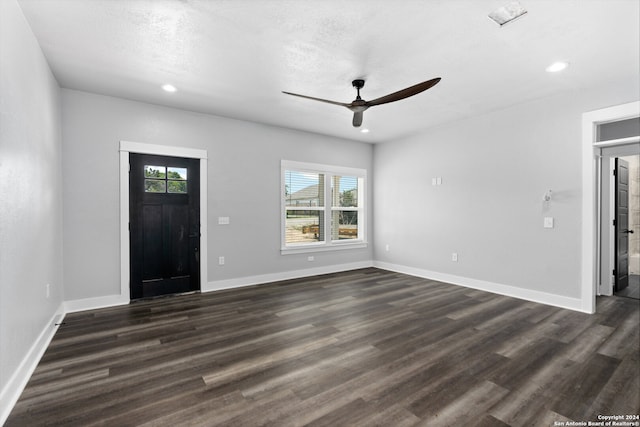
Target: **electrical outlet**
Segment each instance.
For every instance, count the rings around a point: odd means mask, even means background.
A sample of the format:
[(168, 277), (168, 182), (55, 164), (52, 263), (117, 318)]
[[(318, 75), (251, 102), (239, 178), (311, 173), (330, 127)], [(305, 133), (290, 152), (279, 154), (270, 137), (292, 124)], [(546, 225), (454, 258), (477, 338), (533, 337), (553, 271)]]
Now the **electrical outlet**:
[(452, 253), (451, 257), (451, 261), (453, 262), (457, 262), (458, 260), (458, 254), (454, 252), (455, 253)]
[(308, 256), (307, 260), (310, 262), (313, 262), (314, 260), (314, 256)]
[(225, 258), (224, 256), (220, 256), (219, 259), (219, 265), (224, 265), (225, 263)]

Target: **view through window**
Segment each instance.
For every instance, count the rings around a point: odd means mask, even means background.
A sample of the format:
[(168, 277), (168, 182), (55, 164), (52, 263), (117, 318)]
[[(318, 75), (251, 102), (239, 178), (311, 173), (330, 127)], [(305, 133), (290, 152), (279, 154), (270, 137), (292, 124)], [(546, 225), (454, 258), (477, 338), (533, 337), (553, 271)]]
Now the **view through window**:
[(364, 170), (354, 170), (356, 174), (343, 174), (329, 166), (322, 168), (316, 165), (317, 170), (288, 167), (283, 163), (283, 202), (284, 230), (283, 247), (300, 247), (318, 245), (330, 245), (365, 240), (362, 226), (364, 214), (363, 205)]

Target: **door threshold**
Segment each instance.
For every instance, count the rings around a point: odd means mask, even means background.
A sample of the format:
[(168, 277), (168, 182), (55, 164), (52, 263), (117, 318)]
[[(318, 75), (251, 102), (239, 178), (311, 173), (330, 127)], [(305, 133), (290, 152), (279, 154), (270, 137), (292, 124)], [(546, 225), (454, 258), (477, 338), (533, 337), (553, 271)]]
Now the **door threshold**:
[(161, 295), (148, 297), (144, 297), (130, 300), (130, 303), (133, 303), (142, 302), (160, 299), (176, 297), (191, 295), (196, 294), (202, 292), (199, 290), (194, 290), (196, 291), (191, 291), (179, 293)]

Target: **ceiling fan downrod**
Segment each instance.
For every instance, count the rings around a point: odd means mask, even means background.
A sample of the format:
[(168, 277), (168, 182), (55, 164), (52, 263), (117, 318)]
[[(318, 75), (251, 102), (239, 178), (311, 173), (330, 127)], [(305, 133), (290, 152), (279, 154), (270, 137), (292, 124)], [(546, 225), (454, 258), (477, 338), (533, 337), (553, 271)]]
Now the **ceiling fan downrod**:
[(360, 89), (364, 87), (365, 81), (366, 80), (360, 79), (355, 79), (357, 80), (353, 80), (352, 83), (353, 87), (355, 87), (357, 91), (357, 96), (356, 100), (360, 100), (361, 99), (360, 94)]

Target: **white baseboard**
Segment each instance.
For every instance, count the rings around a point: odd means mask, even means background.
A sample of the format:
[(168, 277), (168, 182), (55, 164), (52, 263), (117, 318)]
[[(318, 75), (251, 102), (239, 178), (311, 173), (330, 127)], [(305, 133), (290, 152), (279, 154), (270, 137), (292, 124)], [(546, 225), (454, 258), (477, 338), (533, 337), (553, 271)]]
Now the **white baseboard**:
[(534, 302), (587, 313), (583, 308), (581, 299), (563, 296), (491, 282), (421, 269), (397, 264), (375, 261), (374, 267), (419, 277), (448, 283), (516, 298)]
[[(373, 266), (373, 261), (366, 261), (354, 263), (342, 264), (299, 270), (243, 277), (209, 282), (202, 285), (201, 292), (205, 292), (249, 286), (253, 285), (312, 276), (364, 268)], [(110, 295), (106, 296), (66, 301), (64, 304), (65, 312), (70, 313), (129, 304), (130, 298), (119, 295)]]
[(128, 296), (116, 295), (105, 296), (82, 299), (66, 301), (64, 303), (65, 312), (70, 313), (88, 310), (110, 307), (129, 304), (130, 300)]
[(202, 292), (206, 292), (243, 287), (285, 280), (295, 279), (319, 275), (339, 272), (371, 267), (375, 264), (372, 260), (360, 262), (342, 264), (306, 269), (243, 277), (216, 281), (212, 281), (202, 286)]
[[(424, 278), (494, 293), (581, 312), (587, 312), (583, 308), (581, 299), (569, 297), (502, 284), (427, 270), (403, 265), (373, 260), (281, 272), (212, 281), (202, 285), (201, 292), (206, 292), (243, 287), (285, 280), (295, 279), (370, 267), (374, 267)], [(68, 301), (64, 303), (65, 313), (69, 313), (128, 304), (130, 298), (117, 295), (99, 297)]]
[(61, 303), (57, 311), (47, 323), (31, 347), (16, 370), (0, 393), (0, 425), (4, 424), (36, 368), (58, 328), (57, 324), (61, 323), (65, 316), (64, 307), (64, 303)]

